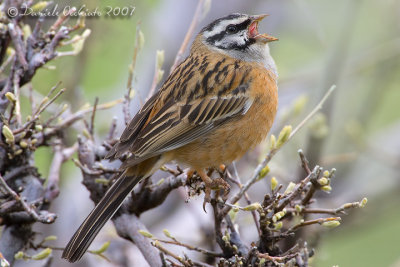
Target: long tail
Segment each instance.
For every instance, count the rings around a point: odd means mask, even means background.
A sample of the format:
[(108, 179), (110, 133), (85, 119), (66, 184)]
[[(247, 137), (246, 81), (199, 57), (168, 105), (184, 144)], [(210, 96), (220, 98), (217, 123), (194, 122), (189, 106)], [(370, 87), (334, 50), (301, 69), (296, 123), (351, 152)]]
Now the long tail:
[(119, 208), (127, 195), (131, 192), (134, 187), (144, 176), (127, 176), (123, 174), (109, 189), (100, 201), (77, 230), (67, 245), (63, 252), (62, 257), (71, 262), (78, 261), (84, 254), (93, 240), (104, 225), (115, 213)]

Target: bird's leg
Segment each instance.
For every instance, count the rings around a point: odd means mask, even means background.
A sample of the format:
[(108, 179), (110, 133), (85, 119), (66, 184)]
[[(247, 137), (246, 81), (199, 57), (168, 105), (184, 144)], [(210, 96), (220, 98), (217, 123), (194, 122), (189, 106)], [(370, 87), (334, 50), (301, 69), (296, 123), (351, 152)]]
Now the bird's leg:
[(203, 171), (205, 170), (197, 170), (197, 174), (198, 174), (205, 184), (205, 195), (203, 204), (203, 208), (205, 211), (205, 204), (210, 202), (211, 200), (211, 190), (218, 190), (221, 186), (224, 190), (224, 198), (228, 195), (230, 188), (229, 184), (224, 180), (221, 178), (212, 179)]
[(192, 179), (193, 176), (196, 170), (191, 168), (186, 172), (187, 180), (187, 184), (189, 184), (191, 179)]

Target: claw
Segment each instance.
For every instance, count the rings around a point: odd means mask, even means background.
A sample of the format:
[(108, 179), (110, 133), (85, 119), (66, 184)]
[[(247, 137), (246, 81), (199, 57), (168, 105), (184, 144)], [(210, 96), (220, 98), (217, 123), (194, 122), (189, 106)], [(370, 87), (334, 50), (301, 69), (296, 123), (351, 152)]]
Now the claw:
[(205, 194), (203, 204), (203, 209), (205, 212), (206, 213), (207, 213), (205, 207), (206, 207), (206, 203), (210, 203), (211, 201), (211, 188), (206, 185), (205, 192)]
[(221, 178), (212, 179), (203, 171), (197, 171), (198, 174), (201, 178), (205, 184), (205, 194), (203, 204), (203, 209), (206, 213), (205, 205), (206, 207), (206, 203), (210, 203), (211, 199), (211, 190), (218, 190), (221, 186), (224, 190), (224, 192), (223, 199), (226, 200), (230, 190), (230, 186), (229, 185), (226, 181)]

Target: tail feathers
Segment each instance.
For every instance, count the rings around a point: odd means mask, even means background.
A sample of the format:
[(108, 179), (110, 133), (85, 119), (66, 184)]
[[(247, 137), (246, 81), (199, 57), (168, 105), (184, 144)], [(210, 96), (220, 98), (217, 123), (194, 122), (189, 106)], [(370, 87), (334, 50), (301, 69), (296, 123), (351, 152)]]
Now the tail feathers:
[(81, 225), (69, 242), (63, 252), (62, 257), (71, 262), (77, 261), (81, 258), (105, 223), (112, 217), (119, 208), (128, 194), (131, 192), (134, 187), (143, 177), (141, 176), (126, 176), (124, 175), (118, 179), (111, 187), (92, 211)]

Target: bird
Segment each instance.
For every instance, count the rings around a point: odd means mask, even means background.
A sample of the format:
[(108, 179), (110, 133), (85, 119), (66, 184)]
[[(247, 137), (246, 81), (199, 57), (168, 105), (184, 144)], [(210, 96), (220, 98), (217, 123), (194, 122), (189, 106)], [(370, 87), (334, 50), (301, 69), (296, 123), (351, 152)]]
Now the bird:
[(234, 13), (217, 19), (206, 26), (197, 34), (191, 46), (189, 55), (174, 69), (157, 92), (148, 99), (124, 130), (118, 141), (110, 150), (105, 158), (109, 160), (116, 160), (127, 154), (129, 155), (120, 167), (121, 174), (112, 185), (75, 233), (63, 251), (62, 257), (71, 262), (79, 261), (93, 240), (104, 225), (116, 212), (137, 183), (150, 176), (165, 164), (172, 161), (190, 168), (191, 173), (196, 172), (205, 184), (205, 197), (208, 202), (211, 189), (221, 187), (229, 190), (229, 186), (222, 178), (213, 179), (206, 175), (207, 168), (228, 164), (240, 158), (248, 151), (265, 139), (273, 123), (278, 107), (277, 67), (270, 53), (268, 43), (279, 39), (267, 34), (259, 34), (258, 23), (268, 15), (251, 15)]

